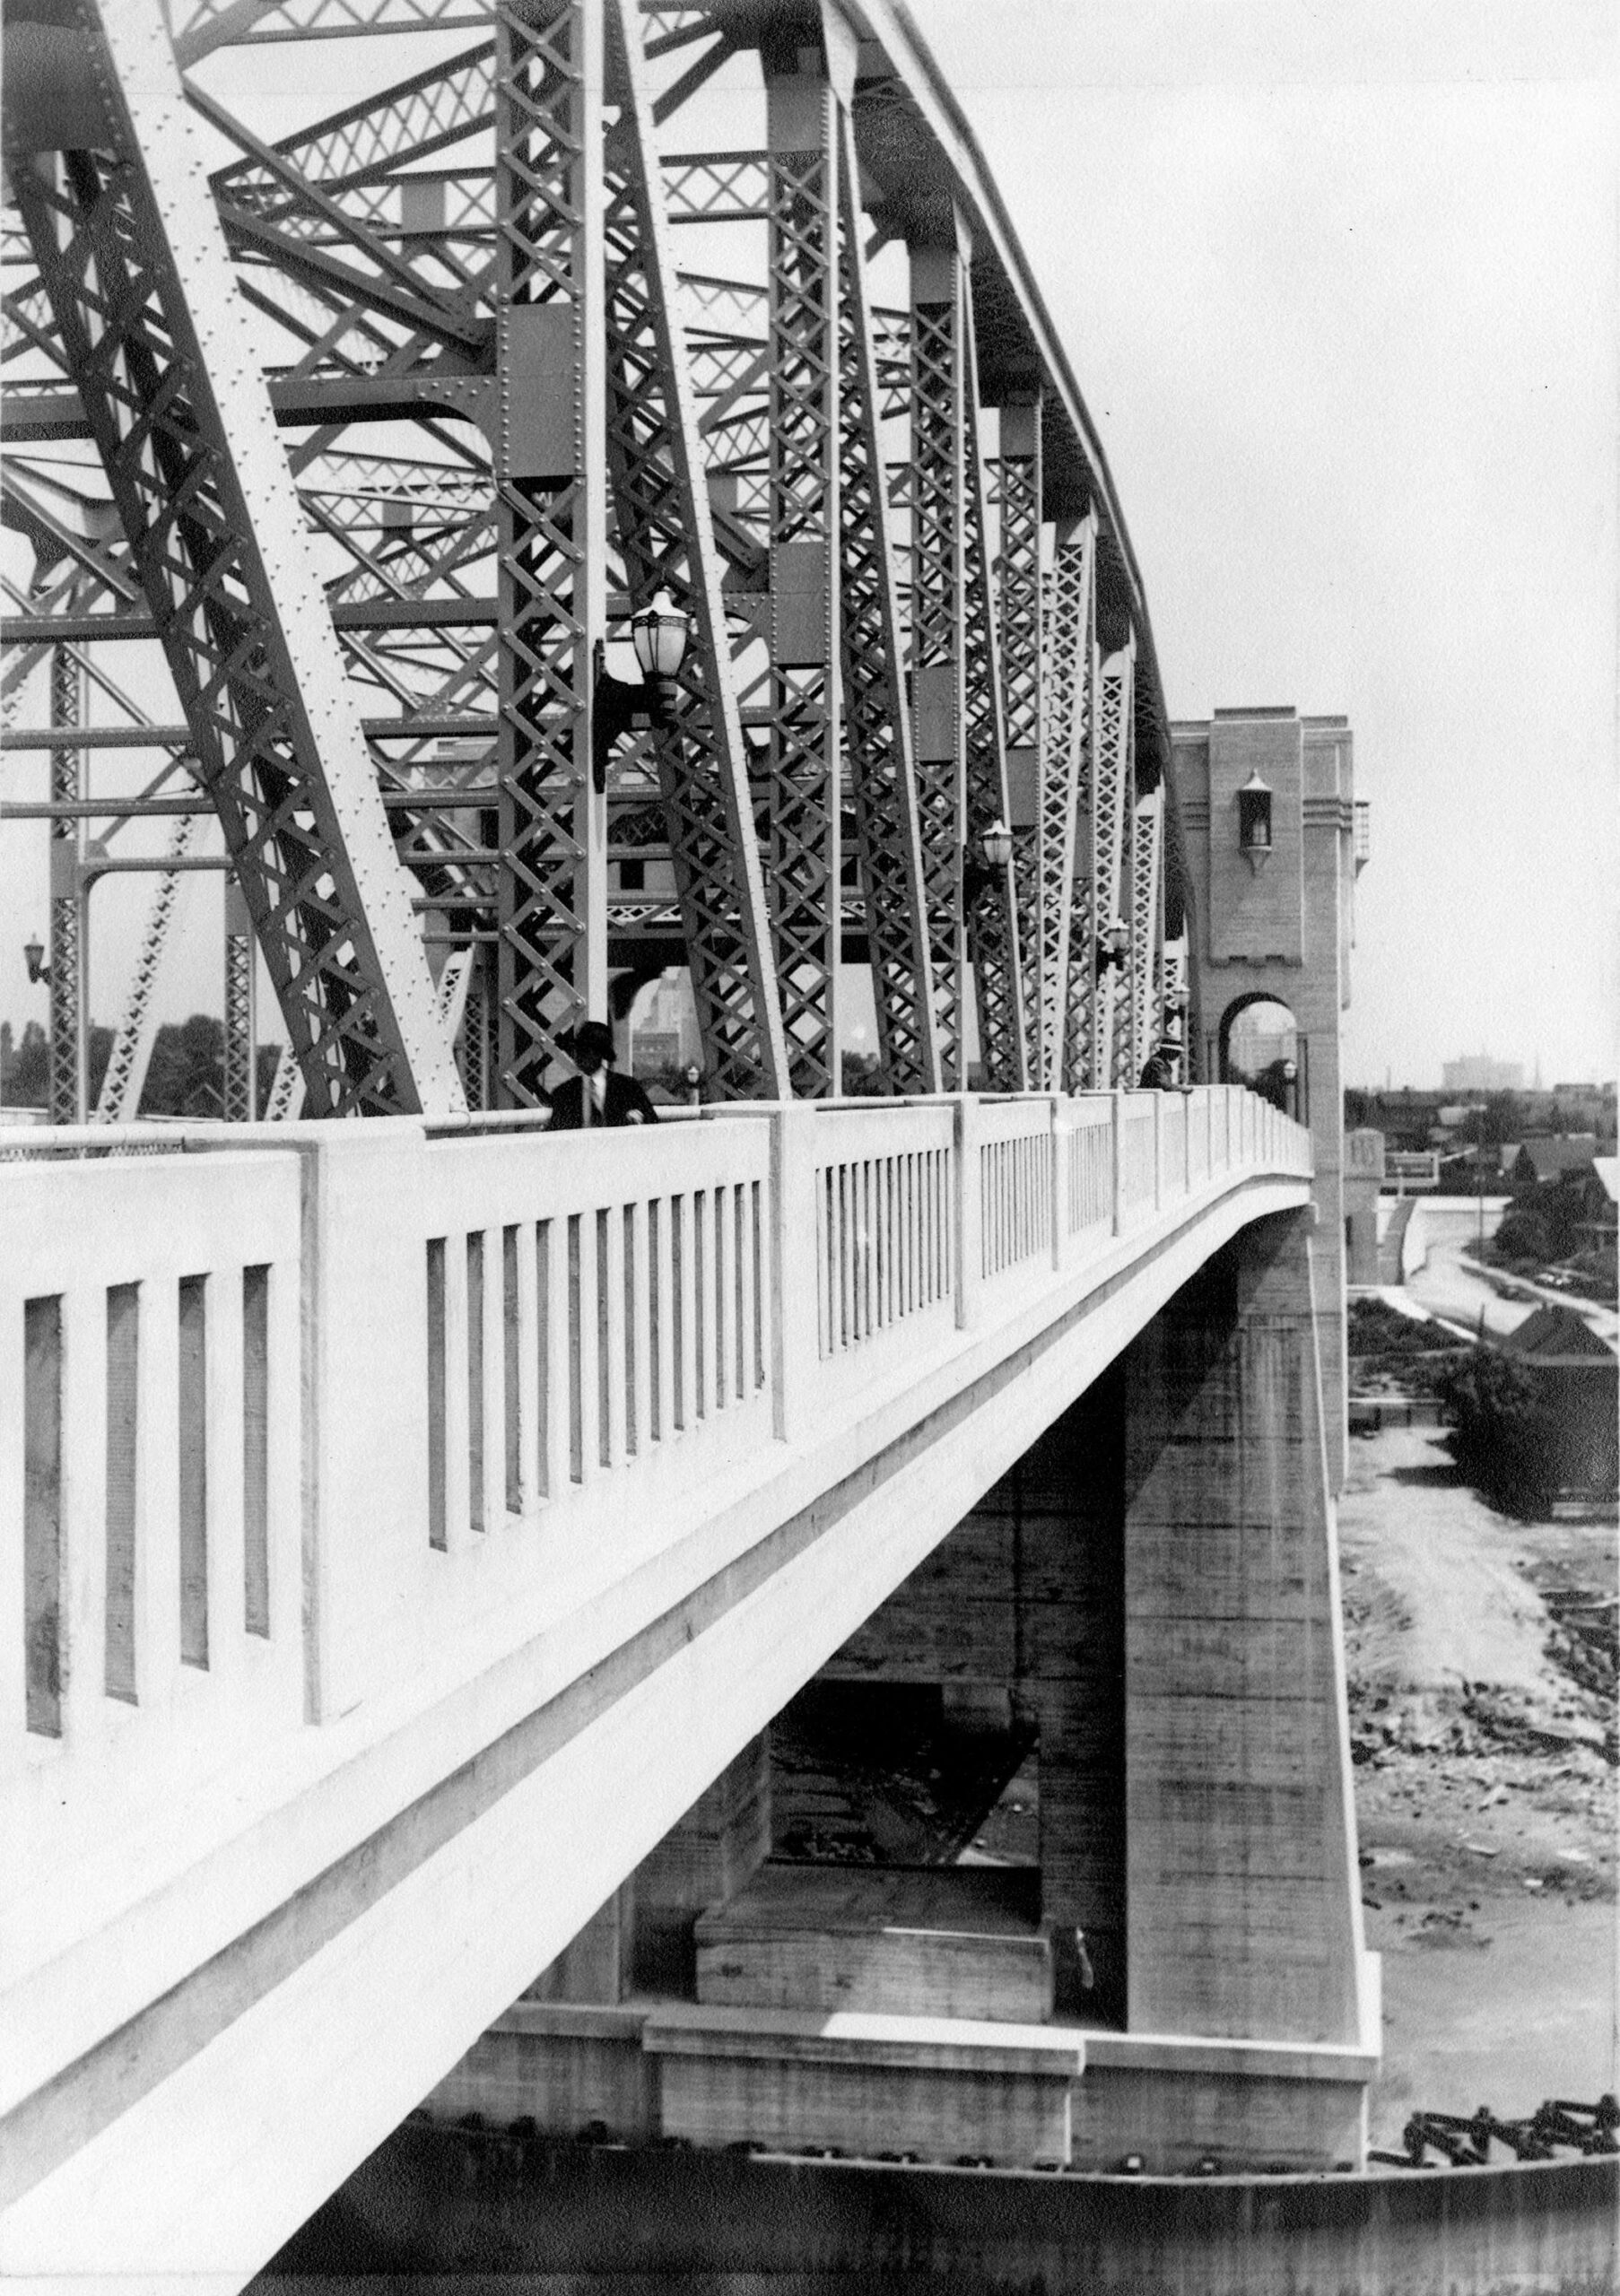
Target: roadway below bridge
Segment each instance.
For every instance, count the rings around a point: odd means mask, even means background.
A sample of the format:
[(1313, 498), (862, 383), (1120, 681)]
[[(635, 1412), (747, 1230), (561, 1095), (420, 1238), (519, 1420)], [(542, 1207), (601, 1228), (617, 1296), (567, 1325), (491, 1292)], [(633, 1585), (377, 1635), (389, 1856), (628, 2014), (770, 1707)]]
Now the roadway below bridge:
[(1496, 1339), (1506, 1337), (1542, 1305), (1556, 1305), (1570, 1309), (1613, 1347), (1620, 1337), (1620, 1318), (1614, 1309), (1586, 1299), (1480, 1266), (1462, 1242), (1442, 1241), (1431, 1246), (1425, 1263), (1406, 1278), (1406, 1290), (1430, 1313), (1472, 1335), (1478, 1335), (1483, 1317), (1485, 1333)]

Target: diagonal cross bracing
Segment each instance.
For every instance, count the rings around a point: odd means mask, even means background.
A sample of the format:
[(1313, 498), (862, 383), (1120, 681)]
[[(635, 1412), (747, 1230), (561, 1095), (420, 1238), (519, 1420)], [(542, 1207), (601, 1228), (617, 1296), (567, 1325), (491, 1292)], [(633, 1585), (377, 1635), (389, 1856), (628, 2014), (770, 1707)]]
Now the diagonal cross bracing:
[(842, 865), (840, 705), (833, 660), (840, 565), (837, 139), (834, 94), (818, 63), (813, 70), (767, 74), (768, 147), (765, 173), (769, 224), (769, 390), (767, 526), (770, 578), (769, 666), (763, 709), (753, 714), (765, 750), (753, 763), (783, 1028), (795, 1096), (821, 1097), (840, 1092), (837, 1013)]
[(605, 483), (601, 453), (604, 380), (602, 225), (594, 190), (601, 171), (601, 0), (543, 0), (543, 4), (502, 4), (499, 18), (497, 166), (500, 172), (500, 423), (496, 457), (501, 611), (499, 1075), (503, 1105), (536, 1106), (562, 1035), (585, 1016), (605, 1017), (606, 799), (591, 787), (592, 633), (603, 626)]
[(1006, 818), (1014, 835), (1013, 868), (1027, 1055), (1032, 1083), (1040, 1076), (1040, 884), (1038, 870), (1046, 722), (1056, 703), (1048, 687), (1050, 668), (1043, 642), (1044, 596), (1041, 570), (1043, 479), (1041, 433), (1041, 396), (1038, 390), (1001, 407), (998, 474), (999, 544), (995, 572), (1010, 809)]
[(156, 0), (134, 0), (105, 13), (80, 0), (74, 28), (90, 52), (107, 117), (105, 150), (41, 154), (13, 170), (19, 205), (189, 726), (204, 785), (215, 804), (314, 1108), (324, 1113), (450, 1109), (461, 1096), (433, 1009), (431, 982), (261, 383), (239, 366), (232, 283), (215, 215), (197, 196), (194, 135)]
[(966, 596), (965, 264), (959, 238), (944, 244), (914, 243), (910, 249), (911, 309), (910, 606), (911, 610), (911, 703), (930, 992), (944, 1089), (961, 1090), (966, 1083), (961, 991), (966, 955), (962, 869), (966, 819), (966, 715), (962, 631)]
[(890, 1091), (931, 1093), (941, 1090), (940, 1065), (930, 995), (923, 866), (910, 716), (904, 705), (902, 638), (880, 429), (879, 388), (867, 286), (852, 132), (847, 116), (840, 117), (840, 374), (841, 656), (849, 776), (883, 1072)]
[[(963, 286), (965, 449), (966, 465), (963, 620), (965, 737), (965, 845), (975, 855), (985, 832), (1010, 817), (999, 640), (991, 587), (984, 461), (980, 447), (977, 373), (971, 304)], [(988, 1088), (1021, 1091), (1026, 1085), (1025, 1034), (1013, 863), (991, 871), (968, 912), (969, 948), (974, 969), (981, 1067)]]
[(1058, 532), (1050, 578), (1043, 634), (1043, 679), (1048, 702), (1042, 724), (1036, 852), (1037, 911), (1035, 973), (1039, 1065), (1031, 1081), (1048, 1091), (1065, 1089), (1067, 1010), (1073, 978), (1086, 982), (1085, 965), (1070, 966), (1077, 920), (1077, 872), (1091, 860), (1083, 835), (1089, 795), (1088, 759), (1092, 708), (1092, 646), (1095, 519), (1090, 513), (1073, 532)]
[(607, 0), (609, 79), (620, 116), (605, 148), (605, 303), (607, 320), (607, 443), (618, 540), (632, 607), (645, 605), (661, 587), (690, 617), (693, 630), (681, 669), (678, 721), (655, 742), (659, 779), (710, 1092), (717, 1099), (787, 1096), (788, 1061), (731, 657), (721, 604), (720, 570), (699, 443), (695, 391), (675, 303), (676, 288), (637, 20), (624, 0)]

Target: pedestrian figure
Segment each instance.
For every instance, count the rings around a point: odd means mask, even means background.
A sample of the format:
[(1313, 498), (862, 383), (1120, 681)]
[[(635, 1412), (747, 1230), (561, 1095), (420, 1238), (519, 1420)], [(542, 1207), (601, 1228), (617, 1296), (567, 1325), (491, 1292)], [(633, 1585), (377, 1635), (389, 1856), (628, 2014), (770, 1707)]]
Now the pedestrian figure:
[(573, 1032), (571, 1057), (579, 1074), (559, 1085), (550, 1095), (552, 1131), (602, 1126), (615, 1127), (657, 1122), (657, 1110), (636, 1079), (621, 1076), (614, 1071), (615, 1051), (611, 1028), (602, 1021), (586, 1020)]
[(1163, 1041), (1154, 1049), (1143, 1067), (1137, 1089), (1157, 1091), (1175, 1090), (1177, 1085), (1176, 1070), (1177, 1048), (1167, 1041)]

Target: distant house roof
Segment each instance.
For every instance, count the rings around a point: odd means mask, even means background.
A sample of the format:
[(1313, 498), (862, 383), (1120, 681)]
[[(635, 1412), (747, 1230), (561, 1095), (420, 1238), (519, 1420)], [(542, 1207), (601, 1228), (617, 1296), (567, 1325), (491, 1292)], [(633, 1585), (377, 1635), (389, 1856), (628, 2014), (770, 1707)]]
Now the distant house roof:
[(1529, 1137), (1520, 1144), (1514, 1166), (1528, 1162), (1537, 1182), (1556, 1178), (1567, 1171), (1577, 1170), (1595, 1161), (1598, 1136), (1590, 1132), (1561, 1136)]
[(1568, 1306), (1547, 1304), (1537, 1309), (1499, 1343), (1502, 1350), (1542, 1365), (1578, 1359), (1614, 1359), (1614, 1348), (1579, 1315)]

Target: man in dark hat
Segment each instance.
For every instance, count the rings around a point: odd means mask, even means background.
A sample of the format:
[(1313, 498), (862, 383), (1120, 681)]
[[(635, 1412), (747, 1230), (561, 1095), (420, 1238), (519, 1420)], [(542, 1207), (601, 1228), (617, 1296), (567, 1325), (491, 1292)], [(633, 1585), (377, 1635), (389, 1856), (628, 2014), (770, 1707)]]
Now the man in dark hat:
[(639, 1082), (614, 1073), (615, 1051), (612, 1030), (605, 1022), (591, 1019), (581, 1022), (573, 1033), (571, 1056), (579, 1073), (557, 1087), (550, 1096), (553, 1131), (604, 1126), (611, 1127), (657, 1122), (657, 1111)]
[(1145, 1065), (1139, 1079), (1138, 1089), (1165, 1091), (1178, 1089), (1177, 1066), (1179, 1047), (1172, 1039), (1160, 1040)]

